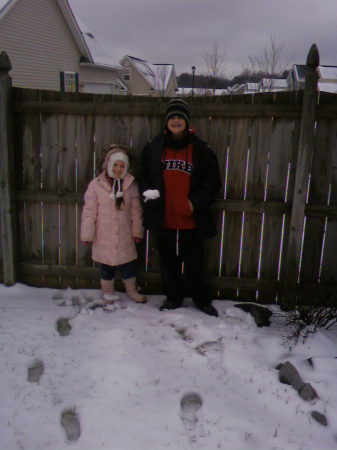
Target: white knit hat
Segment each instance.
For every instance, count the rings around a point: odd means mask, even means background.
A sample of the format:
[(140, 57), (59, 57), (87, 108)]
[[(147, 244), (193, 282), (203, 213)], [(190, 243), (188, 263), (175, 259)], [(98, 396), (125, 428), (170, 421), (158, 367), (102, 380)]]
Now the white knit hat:
[(129, 167), (129, 159), (125, 152), (119, 151), (121, 152), (116, 152), (112, 154), (109, 158), (107, 165), (107, 172), (110, 177), (113, 178), (113, 174), (112, 169), (113, 166), (116, 161), (123, 161), (125, 164), (125, 169), (123, 173), (119, 179), (114, 179), (114, 180), (112, 188), (112, 192), (109, 197), (113, 200), (113, 199), (122, 197), (123, 196), (121, 179), (122, 180), (124, 178), (128, 171)]
[(129, 159), (125, 152), (120, 151), (118, 152), (112, 153), (110, 157), (109, 158), (107, 165), (107, 172), (110, 177), (113, 178), (113, 174), (112, 170), (113, 164), (117, 161), (123, 161), (125, 164), (125, 169), (121, 177), (121, 179), (123, 179), (127, 173), (129, 168)]

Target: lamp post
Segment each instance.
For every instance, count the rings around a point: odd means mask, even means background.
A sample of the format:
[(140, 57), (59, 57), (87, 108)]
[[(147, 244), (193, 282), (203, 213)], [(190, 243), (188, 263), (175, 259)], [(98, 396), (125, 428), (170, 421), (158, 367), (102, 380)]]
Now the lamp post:
[(194, 79), (196, 68), (195, 66), (192, 66), (191, 71), (192, 69), (192, 98), (194, 95)]

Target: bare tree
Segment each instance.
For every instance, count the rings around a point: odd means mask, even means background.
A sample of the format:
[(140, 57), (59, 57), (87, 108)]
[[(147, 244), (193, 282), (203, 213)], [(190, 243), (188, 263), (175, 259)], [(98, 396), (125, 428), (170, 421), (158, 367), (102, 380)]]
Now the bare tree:
[(261, 73), (265, 77), (271, 79), (271, 81), (267, 90), (272, 91), (275, 85), (275, 79), (280, 78), (286, 69), (287, 70), (289, 67), (292, 59), (288, 59), (285, 63), (282, 58), (282, 53), (285, 47), (285, 42), (277, 43), (275, 38), (271, 34), (270, 39), (270, 46), (264, 48), (262, 52), (258, 55), (254, 56), (249, 56), (249, 59), (251, 67), (251, 72), (256, 73)]
[(166, 94), (168, 85), (167, 84), (168, 70), (168, 66), (166, 65), (158, 65), (156, 69), (156, 88), (160, 97), (160, 95), (164, 97), (166, 96)]
[(206, 75), (213, 79), (213, 96), (216, 82), (218, 78), (224, 77), (225, 73), (224, 66), (226, 59), (226, 51), (222, 51), (219, 42), (215, 40), (212, 41), (212, 46), (210, 51), (204, 50), (201, 55), (203, 60), (206, 71)]

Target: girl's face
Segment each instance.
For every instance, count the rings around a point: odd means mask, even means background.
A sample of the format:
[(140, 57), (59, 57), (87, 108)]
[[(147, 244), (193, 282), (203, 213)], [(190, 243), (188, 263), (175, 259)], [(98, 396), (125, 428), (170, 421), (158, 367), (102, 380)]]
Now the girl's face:
[(116, 161), (115, 161), (112, 167), (113, 178), (116, 179), (120, 179), (123, 174), (125, 170), (125, 162), (118, 160)]
[(186, 122), (181, 116), (177, 115), (170, 118), (167, 123), (167, 127), (172, 134), (173, 139), (177, 139), (182, 138), (186, 129)]

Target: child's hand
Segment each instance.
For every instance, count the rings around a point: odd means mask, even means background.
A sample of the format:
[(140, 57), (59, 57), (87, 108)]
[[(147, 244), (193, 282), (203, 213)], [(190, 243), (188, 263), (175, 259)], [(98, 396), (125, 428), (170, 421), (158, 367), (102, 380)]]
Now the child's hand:
[(89, 242), (87, 241), (82, 241), (83, 246), (86, 247)]
[(141, 242), (141, 238), (132, 236), (132, 239), (134, 243), (140, 243)]

